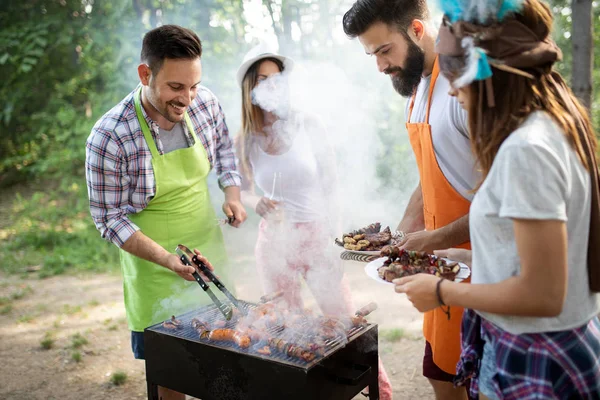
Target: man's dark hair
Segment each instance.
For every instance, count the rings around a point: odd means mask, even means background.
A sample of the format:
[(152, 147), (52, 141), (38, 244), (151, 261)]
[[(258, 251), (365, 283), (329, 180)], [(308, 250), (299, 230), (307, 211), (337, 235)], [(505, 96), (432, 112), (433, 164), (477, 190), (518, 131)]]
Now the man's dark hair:
[(419, 19), (424, 20), (428, 18), (428, 12), (426, 0), (358, 0), (354, 4), (345, 14), (343, 18), (343, 25), (344, 31), (349, 37), (354, 38), (364, 33), (375, 23), (382, 22), (389, 26), (394, 28), (405, 35), (409, 26), (414, 19)]
[(202, 51), (201, 41), (195, 33), (189, 29), (174, 25), (163, 25), (148, 32), (144, 35), (141, 56), (141, 61), (147, 64), (155, 75), (159, 72), (166, 58), (173, 59), (192, 59), (201, 57)]

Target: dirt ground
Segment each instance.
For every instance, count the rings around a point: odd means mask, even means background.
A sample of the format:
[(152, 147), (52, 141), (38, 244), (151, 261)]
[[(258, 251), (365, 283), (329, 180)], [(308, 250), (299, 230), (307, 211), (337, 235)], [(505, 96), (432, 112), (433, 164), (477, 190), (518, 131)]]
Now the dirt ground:
[[(13, 400), (50, 399), (146, 399), (146, 388), (143, 362), (134, 360), (130, 348), (130, 338), (126, 323), (122, 297), (121, 276), (102, 274), (79, 276), (60, 276), (42, 280), (33, 277), (0, 276), (0, 398)], [(355, 303), (360, 306), (372, 301), (378, 302), (379, 309), (368, 318), (379, 324), (380, 336), (380, 353), (393, 384), (395, 399), (433, 399), (432, 391), (420, 372), (423, 342), (420, 332), (422, 317), (409, 303), (403, 295), (395, 294), (392, 288), (373, 281), (364, 274), (362, 263), (346, 261), (344, 265), (353, 293)], [(247, 280), (237, 288), (239, 298), (256, 301), (260, 295), (257, 285)], [(126, 381), (120, 385), (111, 384), (111, 377), (118, 372), (126, 373)], [(243, 263), (251, 274), (252, 262)]]

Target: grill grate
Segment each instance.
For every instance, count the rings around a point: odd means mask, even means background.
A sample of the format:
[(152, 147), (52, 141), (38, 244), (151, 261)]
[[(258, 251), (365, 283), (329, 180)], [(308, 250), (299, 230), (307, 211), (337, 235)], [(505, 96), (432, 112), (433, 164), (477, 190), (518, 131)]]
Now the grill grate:
[[(212, 341), (207, 339), (201, 339), (198, 333), (191, 325), (192, 318), (196, 318), (209, 324), (222, 320), (222, 315), (214, 304), (199, 309), (188, 312), (176, 318), (182, 322), (183, 329), (170, 329), (163, 327), (161, 323), (151, 326), (148, 330), (202, 344), (231, 351), (245, 354), (263, 359), (298, 367), (305, 369), (309, 369), (341, 348), (351, 339), (365, 330), (365, 326), (354, 326), (346, 332), (346, 337), (338, 337), (324, 341), (324, 355), (319, 355), (313, 360), (308, 362), (298, 358), (292, 357), (272, 349), (270, 355), (262, 354), (257, 351), (267, 342), (253, 343), (248, 349), (242, 349), (233, 343)], [(302, 343), (302, 336), (306, 337), (301, 330), (297, 333), (291, 332), (282, 326), (278, 326), (268, 329), (273, 338), (282, 338), (285, 333), (285, 340), (294, 343)], [(258, 305), (240, 300), (240, 306), (248, 310), (255, 309)], [(227, 321), (223, 328), (235, 329), (236, 321)], [(290, 333), (295, 336), (290, 337)]]

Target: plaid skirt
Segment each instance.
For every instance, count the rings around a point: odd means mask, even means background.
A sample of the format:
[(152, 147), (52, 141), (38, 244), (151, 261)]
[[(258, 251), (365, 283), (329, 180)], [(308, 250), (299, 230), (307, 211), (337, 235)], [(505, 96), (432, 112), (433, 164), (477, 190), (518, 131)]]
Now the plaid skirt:
[(501, 399), (512, 400), (545, 399), (600, 399), (600, 321), (596, 317), (581, 327), (565, 331), (531, 334), (514, 335), (503, 330), (481, 317), (472, 310), (465, 310), (463, 317), (461, 337), (463, 350), (457, 368), (457, 377), (454, 382), (458, 387), (471, 378), (471, 396), (478, 397), (479, 391), (478, 379), (479, 365), (483, 351), (484, 342), (481, 335), (492, 337), (492, 344), (496, 353), (493, 382), (496, 396)]

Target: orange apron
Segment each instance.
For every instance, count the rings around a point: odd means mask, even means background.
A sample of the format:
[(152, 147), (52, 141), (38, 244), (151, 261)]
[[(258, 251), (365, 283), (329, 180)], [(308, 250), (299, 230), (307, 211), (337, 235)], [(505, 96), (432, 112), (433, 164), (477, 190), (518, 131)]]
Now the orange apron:
[[(433, 69), (429, 92), (426, 118), (424, 123), (410, 123), (406, 124), (411, 145), (415, 154), (420, 176), (423, 200), (423, 210), (426, 230), (431, 231), (447, 225), (469, 213), (470, 202), (459, 194), (446, 179), (437, 162), (432, 141), (431, 128), (429, 118), (434, 87), (439, 74), (438, 60), (436, 59)], [(426, 340), (430, 343), (435, 364), (444, 371), (450, 374), (456, 374), (456, 367), (461, 351), (460, 332), (463, 308), (451, 307), (451, 319), (449, 320), (440, 307), (424, 314), (423, 332)], [(415, 93), (412, 98), (409, 113), (409, 122), (414, 107)], [(466, 243), (458, 247), (470, 248), (470, 244)]]

